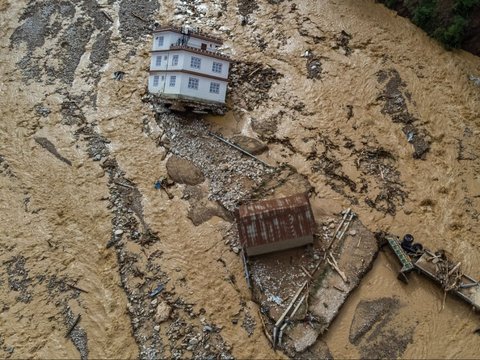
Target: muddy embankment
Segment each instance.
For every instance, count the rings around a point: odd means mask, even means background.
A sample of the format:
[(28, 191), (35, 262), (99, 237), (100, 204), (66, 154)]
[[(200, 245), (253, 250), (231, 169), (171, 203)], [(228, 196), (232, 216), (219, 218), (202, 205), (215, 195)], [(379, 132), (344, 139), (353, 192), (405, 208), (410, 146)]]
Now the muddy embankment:
[[(258, 310), (245, 283), (229, 211), (241, 200), (266, 196), (261, 185), (273, 177), (271, 170), (211, 139), (208, 129), (229, 137), (243, 134), (260, 140), (269, 147), (260, 157), (271, 165), (294, 168), (298, 183), (307, 184), (313, 193), (312, 204), (319, 218), (336, 218), (343, 208), (351, 207), (370, 231), (381, 229), (401, 234), (409, 231), (430, 248), (444, 248), (454, 254), (474, 277), (480, 275), (474, 265), (480, 262), (478, 243), (479, 186), (478, 181), (479, 88), (469, 78), (480, 77), (480, 60), (465, 52), (448, 52), (407, 21), (372, 1), (316, 1), (212, 2), (98, 1), (75, 2), (4, 2), (2, 6), (2, 77), (0, 102), (5, 115), (0, 127), (1, 238), (0, 277), (2, 307), (0, 348), (2, 357), (90, 357), (141, 356), (270, 358), (276, 356), (263, 334)], [(450, 298), (441, 312), (441, 293), (428, 282), (416, 277), (408, 287), (399, 284), (389, 254), (381, 252), (376, 264), (347, 302), (323, 339), (334, 356), (475, 357), (477, 340), (472, 333), (478, 322), (468, 308)], [(151, 40), (149, 33), (155, 19), (161, 23), (190, 24), (224, 37), (224, 50), (234, 58), (228, 104), (230, 111), (223, 117), (194, 118), (155, 114), (144, 98)], [(163, 179), (167, 191), (154, 189), (156, 181)], [(312, 348), (318, 354), (326, 349), (318, 341)], [(64, 337), (78, 318), (70, 336)]]

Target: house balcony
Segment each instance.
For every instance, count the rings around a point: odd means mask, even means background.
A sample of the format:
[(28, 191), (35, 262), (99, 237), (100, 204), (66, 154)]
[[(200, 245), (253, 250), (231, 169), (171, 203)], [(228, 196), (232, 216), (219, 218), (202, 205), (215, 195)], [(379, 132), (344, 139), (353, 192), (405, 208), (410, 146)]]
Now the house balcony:
[(231, 58), (229, 56), (225, 55), (220, 52), (216, 51), (211, 51), (204, 49), (187, 45), (182, 45), (172, 44), (168, 50), (153, 50), (151, 51), (152, 53), (169, 51), (174, 50), (183, 50), (194, 53), (202, 55), (219, 59), (227, 61), (231, 61)]

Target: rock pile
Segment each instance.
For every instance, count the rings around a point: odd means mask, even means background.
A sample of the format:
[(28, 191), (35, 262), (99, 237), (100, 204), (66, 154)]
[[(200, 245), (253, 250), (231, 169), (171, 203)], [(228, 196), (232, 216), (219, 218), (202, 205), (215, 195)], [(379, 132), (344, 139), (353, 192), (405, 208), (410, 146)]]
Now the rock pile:
[(174, 114), (164, 112), (157, 114), (157, 123), (164, 133), (161, 139), (161, 145), (167, 147), (171, 153), (191, 162), (200, 169), (210, 183), (210, 200), (219, 201), (228, 211), (234, 211), (240, 201), (244, 199), (249, 195), (251, 188), (259, 186), (262, 182), (273, 170), (256, 161), (245, 156), (236, 150), (210, 136), (208, 127), (198, 119), (186, 119)]

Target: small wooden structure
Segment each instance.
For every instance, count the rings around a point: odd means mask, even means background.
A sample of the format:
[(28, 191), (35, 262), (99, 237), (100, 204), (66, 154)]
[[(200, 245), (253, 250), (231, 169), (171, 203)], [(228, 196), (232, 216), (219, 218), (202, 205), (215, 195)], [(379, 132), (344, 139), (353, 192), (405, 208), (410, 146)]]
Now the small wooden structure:
[(463, 300), (473, 306), (475, 310), (480, 311), (480, 283), (476, 280), (460, 271), (459, 268), (460, 263), (456, 265), (452, 263), (448, 263), (446, 268), (442, 272), (440, 269), (439, 263), (444, 263), (448, 260), (440, 259), (438, 255), (432, 253), (426, 250), (423, 254), (414, 264), (415, 268), (421, 273), (422, 273), (442, 286), (446, 292), (450, 292)]
[(472, 306), (475, 310), (480, 311), (480, 282), (462, 272), (460, 268), (461, 263), (455, 263), (448, 259), (444, 252), (440, 252), (434, 253), (426, 249), (410, 255), (405, 252), (400, 243), (398, 237), (388, 235), (384, 237), (402, 265), (399, 275), (400, 280), (407, 280), (406, 274), (415, 269), (420, 273), (431, 279), (442, 287), (446, 293), (448, 292), (453, 294), (460, 298)]
[(273, 252), (301, 246), (312, 243), (316, 225), (313, 214), (307, 194), (303, 193), (283, 198), (261, 201), (242, 205), (236, 213), (237, 223), (241, 245), (249, 256)]

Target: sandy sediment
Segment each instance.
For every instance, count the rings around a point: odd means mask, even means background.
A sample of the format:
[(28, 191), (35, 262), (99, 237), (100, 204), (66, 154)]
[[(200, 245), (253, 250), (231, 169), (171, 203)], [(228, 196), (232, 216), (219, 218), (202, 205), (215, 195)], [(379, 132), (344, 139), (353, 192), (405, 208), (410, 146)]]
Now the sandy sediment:
[[(0, 123), (0, 212), (4, 224), (0, 229), (0, 277), (2, 308), (0, 350), (1, 357), (91, 357), (139, 356), (272, 358), (276, 356), (262, 330), (259, 310), (244, 282), (234, 228), (228, 213), (241, 201), (266, 197), (271, 189), (285, 195), (301, 187), (311, 192), (315, 215), (333, 218), (343, 208), (352, 207), (369, 231), (410, 232), (430, 248), (447, 248), (475, 276), (480, 254), (475, 240), (478, 234), (478, 126), (477, 122), (479, 89), (470, 78), (480, 76), (479, 59), (463, 52), (447, 52), (408, 22), (373, 1), (319, 2), (207, 2), (103, 1), (98, 3), (85, 0), (77, 4), (50, 2), (5, 2), (2, 6), (2, 105), (5, 120)], [(381, 253), (376, 264), (344, 306), (324, 338), (331, 352), (318, 340), (305, 354), (420, 357), (433, 356), (475, 357), (474, 321), (467, 308), (448, 300), (444, 311), (438, 312), (439, 295), (434, 286), (415, 277), (409, 289), (397, 284), (388, 254)], [(155, 18), (161, 23), (190, 23), (225, 38), (225, 50), (235, 58), (229, 91), (228, 112), (223, 119), (162, 115), (156, 118), (144, 97), (151, 39), (148, 34)], [(357, 303), (394, 296), (403, 306), (379, 318), (353, 345), (348, 338)], [(173, 154), (192, 162), (206, 179), (194, 190), (181, 183), (167, 182), (167, 192), (155, 188), (156, 181), (168, 177), (166, 163)], [(258, 157), (279, 168), (276, 172), (208, 137), (209, 130), (231, 137), (241, 135), (259, 139), (269, 147)], [(371, 352), (379, 342), (398, 344), (394, 352)], [(192, 204), (199, 197), (210, 211), (204, 215)], [(388, 324), (404, 329), (393, 339)], [(64, 336), (80, 314), (80, 319), (69, 337)]]

